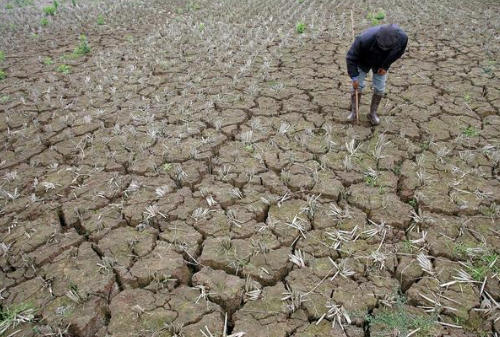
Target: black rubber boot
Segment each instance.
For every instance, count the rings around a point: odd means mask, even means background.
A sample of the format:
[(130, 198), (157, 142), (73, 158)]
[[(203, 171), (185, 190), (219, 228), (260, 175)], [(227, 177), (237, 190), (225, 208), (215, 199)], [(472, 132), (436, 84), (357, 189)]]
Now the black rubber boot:
[(380, 124), (380, 119), (377, 114), (377, 111), (381, 101), (383, 94), (378, 94), (374, 93), (372, 97), (370, 112), (368, 116), (370, 121), (372, 125), (376, 125)]
[[(351, 113), (348, 115), (347, 120), (350, 121), (355, 121), (357, 120), (356, 109), (356, 101), (355, 92), (352, 92), (351, 95), (351, 102), (350, 107)], [(358, 93), (358, 109), (360, 104), (362, 95), (359, 91)]]

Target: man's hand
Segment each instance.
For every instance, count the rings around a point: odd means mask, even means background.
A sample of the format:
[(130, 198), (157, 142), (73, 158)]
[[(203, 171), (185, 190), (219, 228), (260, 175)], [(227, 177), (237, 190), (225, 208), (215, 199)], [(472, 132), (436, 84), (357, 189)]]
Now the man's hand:
[(382, 76), (387, 74), (387, 71), (385, 69), (381, 68), (379, 68), (377, 72), (377, 74)]
[(352, 80), (352, 85), (354, 89), (358, 89), (359, 87), (359, 82), (357, 77), (353, 77)]

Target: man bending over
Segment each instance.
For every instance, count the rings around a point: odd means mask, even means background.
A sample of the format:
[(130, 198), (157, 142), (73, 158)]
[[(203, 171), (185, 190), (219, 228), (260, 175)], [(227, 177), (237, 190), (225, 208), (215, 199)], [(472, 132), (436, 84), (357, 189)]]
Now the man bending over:
[(351, 112), (348, 117), (348, 121), (355, 121), (357, 118), (355, 90), (358, 89), (358, 102), (360, 101), (365, 84), (365, 79), (371, 68), (373, 74), (373, 93), (369, 115), (369, 119), (372, 125), (376, 125), (380, 123), (380, 119), (377, 114), (377, 111), (384, 93), (387, 76), (387, 72), (392, 64), (404, 54), (408, 42), (408, 38), (401, 28), (394, 24), (386, 24), (369, 28), (362, 32), (355, 40), (348, 52), (346, 57), (348, 74), (352, 80), (353, 90), (351, 96)]

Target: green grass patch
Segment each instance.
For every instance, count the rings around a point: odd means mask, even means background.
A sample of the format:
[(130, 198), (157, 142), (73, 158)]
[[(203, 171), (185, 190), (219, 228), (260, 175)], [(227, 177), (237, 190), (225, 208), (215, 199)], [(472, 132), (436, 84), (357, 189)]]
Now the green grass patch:
[(3, 307), (0, 311), (0, 336), (2, 336), (7, 330), (16, 328), (18, 326), (23, 323), (29, 322), (34, 319), (35, 310), (31, 304), (19, 304), (7, 307)]
[(173, 167), (171, 163), (165, 163), (163, 166), (163, 170), (166, 172), (170, 171), (172, 168)]
[(378, 183), (376, 177), (371, 177), (373, 176), (366, 175), (364, 179), (365, 183), (367, 186), (376, 187)]
[(466, 265), (466, 271), (471, 275), (474, 280), (479, 282), (483, 282), (486, 276), (496, 274), (500, 272), (500, 255), (493, 253), (489, 253), (476, 258), (471, 262)]
[(485, 216), (493, 219), (498, 218), (500, 218), (500, 205), (499, 207), (496, 203), (492, 203), (490, 206), (486, 207), (485, 206), (481, 207), (481, 214)]
[(45, 66), (49, 66), (53, 64), (53, 62), (51, 58), (50, 57), (46, 57), (43, 59), (43, 63)]
[(457, 242), (459, 243), (455, 243), (452, 249), (452, 255), (456, 258), (465, 258), (468, 256), (467, 252), (469, 247), (465, 244), (462, 242)]
[(305, 23), (301, 22), (298, 22), (296, 25), (296, 31), (298, 34), (302, 34), (306, 31), (306, 27)]
[(2, 95), (0, 98), (0, 104), (5, 104), (9, 102), (10, 100), (10, 96), (8, 95)]
[(49, 6), (43, 7), (43, 13), (47, 16), (54, 16), (56, 14), (57, 10), (57, 8), (55, 6), (51, 5)]
[(384, 10), (380, 9), (377, 13), (374, 14), (374, 18), (380, 21), (385, 19), (386, 18), (386, 14)]
[(79, 36), (79, 45), (76, 47), (72, 53), (64, 55), (62, 58), (64, 60), (69, 60), (78, 58), (91, 52), (91, 48), (88, 42), (88, 40), (86, 36), (82, 34), (82, 35)]
[(40, 22), (41, 26), (45, 27), (49, 25), (49, 21), (48, 18), (44, 17), (45, 18), (42, 18)]
[(487, 266), (482, 265), (480, 266), (468, 266), (468, 271), (474, 280), (479, 281), (479, 282), (483, 281), (489, 270), (487, 267)]
[(57, 70), (57, 72), (65, 74), (69, 74), (70, 73), (70, 69), (71, 69), (69, 65), (64, 64), (59, 66), (58, 66), (56, 70)]
[(500, 255), (498, 254), (490, 254), (483, 257), (483, 261), (493, 273), (499, 273), (500, 271)]
[(5, 71), (0, 69), (0, 80), (5, 80), (3, 79), (7, 78), (7, 75)]
[(384, 10), (382, 9), (380, 9), (376, 12), (371, 12), (367, 14), (366, 18), (370, 21), (371, 21), (372, 26), (375, 26), (381, 24), (386, 17), (386, 14)]
[(467, 137), (475, 137), (479, 136), (479, 132), (475, 127), (471, 126), (468, 127), (462, 130), (462, 135), (463, 135)]
[(411, 240), (405, 239), (406, 240), (402, 240), (401, 245), (401, 250), (405, 253), (412, 253), (414, 248), (413, 243), (412, 244)]
[(82, 34), (82, 35), (79, 36), (79, 45), (75, 48), (74, 53), (74, 54), (79, 55), (83, 55), (87, 54), (91, 52), (91, 49), (88, 43), (88, 40), (86, 36)]
[(97, 18), (97, 25), (103, 25), (105, 24), (105, 20), (103, 15), (101, 13)]
[(426, 315), (420, 315), (409, 312), (409, 308), (405, 306), (406, 299), (403, 297), (398, 297), (396, 303), (392, 308), (388, 308), (367, 317), (367, 321), (372, 332), (371, 336), (377, 337), (390, 336), (396, 331), (398, 332), (400, 336), (406, 336), (411, 332), (417, 329), (419, 329), (417, 333), (412, 336), (431, 336), (436, 323), (435, 317)]
[(186, 10), (189, 11), (197, 11), (201, 9), (201, 5), (199, 3), (193, 2), (189, 2), (186, 6)]

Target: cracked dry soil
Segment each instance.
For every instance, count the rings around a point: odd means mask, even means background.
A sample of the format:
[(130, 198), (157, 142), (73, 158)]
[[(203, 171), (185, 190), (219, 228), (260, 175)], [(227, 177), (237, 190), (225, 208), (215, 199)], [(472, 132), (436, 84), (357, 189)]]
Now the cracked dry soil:
[[(5, 336), (137, 337), (208, 336), (302, 337), (307, 336), (498, 336), (500, 332), (500, 121), (499, 6), (490, 0), (397, 1), (251, 0), (190, 1), (124, 0), (113, 3), (83, 0), (74, 6), (63, 1), (47, 26), (40, 25), (42, 3), (0, 12), (0, 47), (6, 58), (0, 65), (8, 77), (0, 81), (0, 305), (3, 325), (8, 319), (4, 312), (25, 306), (32, 309), (29, 322), (6, 326)], [(390, 69), (387, 93), (381, 108), (382, 124), (374, 129), (366, 120), (367, 94), (361, 105), (361, 125), (345, 124), (350, 86), (345, 71), (345, 55), (354, 35), (370, 25), (365, 15), (379, 8), (386, 10), (388, 21), (401, 24), (410, 38), (407, 54)], [(92, 52), (84, 55), (72, 55), (80, 34), (86, 34)], [(307, 31), (298, 35), (294, 26), (303, 21)], [(69, 73), (57, 72), (61, 64), (69, 65)]]

